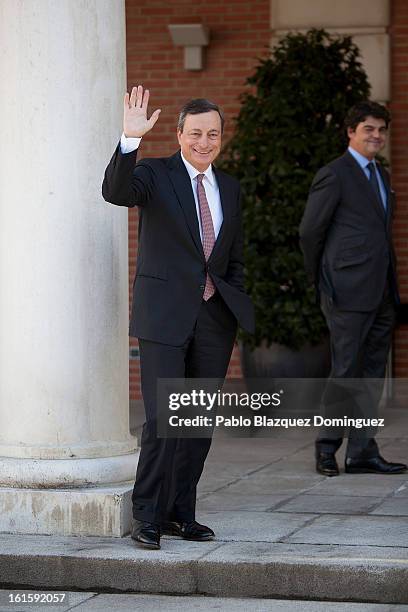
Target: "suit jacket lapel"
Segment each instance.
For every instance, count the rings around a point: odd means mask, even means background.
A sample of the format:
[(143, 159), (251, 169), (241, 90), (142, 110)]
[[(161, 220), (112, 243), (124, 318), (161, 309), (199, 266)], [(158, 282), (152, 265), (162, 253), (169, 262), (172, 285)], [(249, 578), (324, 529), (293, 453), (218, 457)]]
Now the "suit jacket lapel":
[(180, 151), (170, 158), (169, 163), (169, 176), (178, 200), (185, 216), (188, 227), (195, 245), (204, 259), (205, 259), (200, 235), (196, 207), (190, 178), (181, 158)]
[(387, 227), (393, 215), (393, 207), (394, 203), (391, 188), (390, 182), (388, 174), (381, 164), (379, 163), (377, 167), (380, 173), (383, 183), (385, 187), (387, 200), (386, 214), (387, 220)]
[(383, 206), (376, 196), (363, 170), (358, 163), (351, 154), (347, 151), (344, 156), (351, 170), (354, 177), (359, 184), (361, 189), (363, 190), (373, 203), (377, 212), (381, 217), (384, 222), (386, 221), (386, 214)]
[(213, 170), (216, 178), (219, 190), (221, 205), (223, 216), (223, 221), (218, 235), (212, 252), (209, 259), (211, 259), (216, 251), (221, 248), (230, 227), (231, 227), (232, 205), (230, 194), (226, 188), (225, 181), (223, 175), (217, 171), (217, 170), (213, 165)]

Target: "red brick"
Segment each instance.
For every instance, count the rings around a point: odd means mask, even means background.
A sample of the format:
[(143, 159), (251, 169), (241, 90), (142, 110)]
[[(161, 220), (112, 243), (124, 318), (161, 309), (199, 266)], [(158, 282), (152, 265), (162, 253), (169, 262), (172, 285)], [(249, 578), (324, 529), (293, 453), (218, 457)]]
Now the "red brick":
[[(143, 141), (139, 157), (171, 155), (177, 148), (175, 133), (176, 116), (179, 108), (187, 100), (193, 97), (209, 97), (220, 104), (227, 114), (226, 138), (232, 133), (232, 116), (237, 115), (239, 108), (238, 96), (246, 88), (245, 80), (252, 72), (258, 57), (266, 55), (269, 44), (270, 0), (254, 0), (249, 11), (248, 0), (174, 0), (170, 3), (165, 0), (126, 0), (127, 52), (127, 81), (129, 86), (140, 82), (151, 89), (151, 110), (161, 107), (160, 129), (151, 133)], [(183, 49), (173, 47), (167, 23), (203, 22), (211, 29), (211, 43), (204, 51), (205, 70), (197, 73), (185, 71), (183, 67)], [(129, 213), (129, 289), (131, 292), (137, 251), (137, 213), (132, 209)], [(140, 362), (131, 360), (130, 365), (131, 382), (130, 387), (131, 399), (140, 399), (140, 385), (136, 383)], [(239, 352), (235, 348), (231, 361), (230, 372), (236, 377), (241, 375)]]

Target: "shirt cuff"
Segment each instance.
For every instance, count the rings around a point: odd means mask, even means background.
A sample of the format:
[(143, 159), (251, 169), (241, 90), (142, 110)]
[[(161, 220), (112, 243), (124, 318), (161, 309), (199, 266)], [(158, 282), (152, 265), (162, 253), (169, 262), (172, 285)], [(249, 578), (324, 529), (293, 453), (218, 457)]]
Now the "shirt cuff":
[(124, 154), (129, 153), (135, 151), (139, 147), (141, 140), (141, 138), (137, 137), (126, 137), (123, 133), (120, 140), (120, 145), (121, 153)]

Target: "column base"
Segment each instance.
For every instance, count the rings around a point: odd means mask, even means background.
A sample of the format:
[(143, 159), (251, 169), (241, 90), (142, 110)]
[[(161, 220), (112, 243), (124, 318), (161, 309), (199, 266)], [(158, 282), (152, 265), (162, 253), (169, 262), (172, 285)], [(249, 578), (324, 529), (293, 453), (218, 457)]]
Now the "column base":
[[(0, 456), (0, 487), (8, 487), (36, 489), (79, 488), (91, 486), (109, 486), (122, 483), (134, 479), (138, 460), (139, 451), (126, 454), (93, 458), (49, 459), (17, 458)], [(136, 447), (136, 437), (134, 443)]]
[(131, 531), (132, 509), (131, 497), (134, 483), (130, 481), (108, 487), (91, 487), (79, 489), (30, 489), (0, 488), (0, 532), (16, 534), (34, 534), (71, 536), (93, 536), (122, 537)]

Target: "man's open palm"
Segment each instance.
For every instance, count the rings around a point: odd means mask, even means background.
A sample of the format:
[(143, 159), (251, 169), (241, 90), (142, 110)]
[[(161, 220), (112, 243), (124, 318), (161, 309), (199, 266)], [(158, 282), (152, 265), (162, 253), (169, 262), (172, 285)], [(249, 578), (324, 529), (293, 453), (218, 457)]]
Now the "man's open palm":
[(130, 96), (128, 92), (125, 94), (124, 101), (124, 133), (126, 137), (141, 137), (146, 133), (152, 129), (159, 117), (160, 109), (155, 110), (149, 119), (147, 119), (147, 112), (149, 97), (149, 90), (143, 91), (143, 86), (140, 85), (136, 87), (133, 87)]

